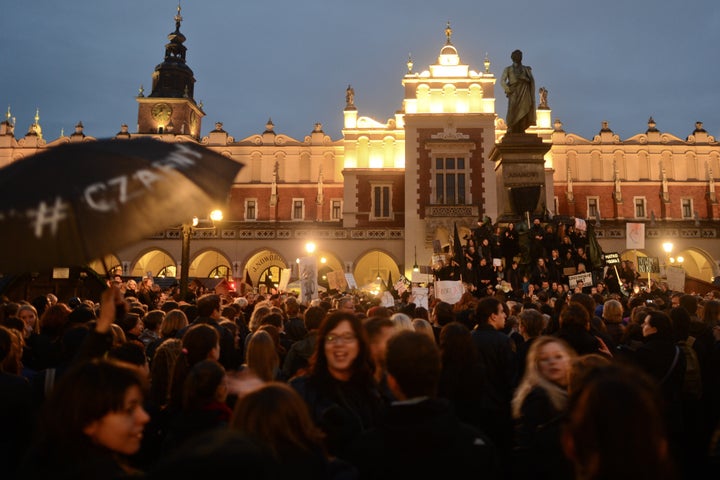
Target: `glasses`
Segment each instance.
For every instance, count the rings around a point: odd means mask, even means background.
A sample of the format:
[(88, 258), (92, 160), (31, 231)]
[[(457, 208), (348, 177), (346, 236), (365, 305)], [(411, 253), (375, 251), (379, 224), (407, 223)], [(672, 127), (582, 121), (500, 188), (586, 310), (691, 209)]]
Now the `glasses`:
[(347, 344), (356, 341), (357, 337), (352, 333), (347, 333), (339, 335), (329, 335), (324, 338), (327, 344), (335, 345), (340, 344)]

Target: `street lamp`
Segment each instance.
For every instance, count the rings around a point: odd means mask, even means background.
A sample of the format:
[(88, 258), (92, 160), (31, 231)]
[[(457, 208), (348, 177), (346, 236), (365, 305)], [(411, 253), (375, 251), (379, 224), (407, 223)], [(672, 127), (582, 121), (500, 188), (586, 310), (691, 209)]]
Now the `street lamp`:
[(188, 223), (183, 223), (181, 227), (182, 235), (181, 260), (180, 278), (179, 287), (181, 300), (185, 300), (188, 290), (190, 254), (190, 242), (192, 236), (196, 230), (207, 230), (216, 228), (214, 223), (223, 219), (223, 214), (221, 210), (213, 210), (210, 214), (210, 219), (213, 223), (213, 227), (198, 227), (199, 223), (198, 217), (193, 217), (192, 221)]
[(414, 258), (413, 271), (415, 272), (419, 272), (419, 267), (417, 261), (417, 249), (415, 245), (414, 250)]

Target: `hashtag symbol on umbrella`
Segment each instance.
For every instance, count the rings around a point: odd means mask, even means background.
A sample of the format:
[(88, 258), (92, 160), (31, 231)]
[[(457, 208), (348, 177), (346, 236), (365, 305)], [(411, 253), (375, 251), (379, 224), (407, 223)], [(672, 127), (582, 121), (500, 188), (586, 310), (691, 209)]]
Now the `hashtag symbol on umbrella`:
[(29, 210), (28, 216), (35, 218), (34, 222), (34, 233), (37, 238), (42, 238), (45, 226), (48, 226), (52, 235), (56, 235), (59, 222), (67, 218), (67, 212), (68, 205), (62, 201), (61, 197), (56, 197), (54, 205), (49, 206), (43, 201), (39, 202), (38, 209)]

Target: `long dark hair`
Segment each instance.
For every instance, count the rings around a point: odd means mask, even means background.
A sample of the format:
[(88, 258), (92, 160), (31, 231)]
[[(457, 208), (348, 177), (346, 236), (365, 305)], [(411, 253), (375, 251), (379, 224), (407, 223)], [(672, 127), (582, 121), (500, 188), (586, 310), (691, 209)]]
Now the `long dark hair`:
[(343, 321), (349, 322), (358, 342), (358, 354), (352, 365), (353, 372), (350, 381), (356, 383), (367, 385), (373, 382), (369, 344), (365, 330), (360, 319), (354, 313), (337, 311), (325, 317), (319, 328), (316, 348), (309, 362), (309, 376), (311, 380), (330, 380), (331, 376), (325, 352), (326, 336)]

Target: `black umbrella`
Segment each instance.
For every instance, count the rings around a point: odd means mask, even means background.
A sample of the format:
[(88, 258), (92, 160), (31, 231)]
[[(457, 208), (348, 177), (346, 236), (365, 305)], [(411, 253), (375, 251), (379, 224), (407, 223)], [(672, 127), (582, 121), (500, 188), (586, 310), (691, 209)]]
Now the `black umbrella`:
[(242, 164), (195, 144), (164, 142), (146, 138), (129, 140), (102, 140), (61, 145), (24, 159), (20, 159), (0, 170), (0, 270), (3, 274), (36, 271), (51, 267), (82, 265), (125, 247), (166, 228), (189, 221), (192, 217), (226, 205), (229, 191)]

